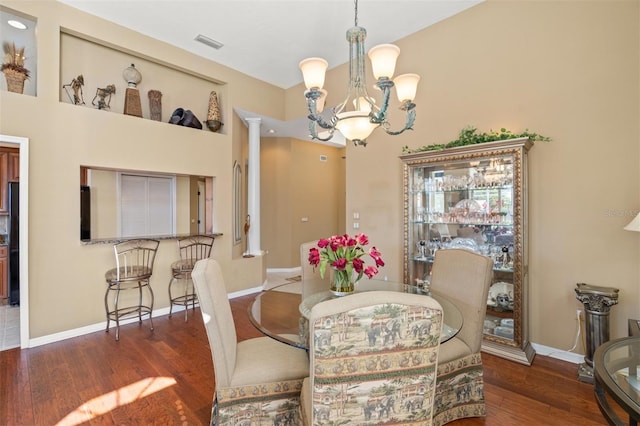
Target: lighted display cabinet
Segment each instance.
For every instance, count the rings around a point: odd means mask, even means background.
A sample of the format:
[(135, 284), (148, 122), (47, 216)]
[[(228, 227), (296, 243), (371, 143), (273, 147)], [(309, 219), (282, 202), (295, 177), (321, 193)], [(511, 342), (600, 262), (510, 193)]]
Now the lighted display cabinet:
[(442, 249), (463, 248), (489, 256), (494, 260), (494, 274), (487, 301), (486, 320), (484, 326), (483, 351), (529, 365), (535, 353), (528, 340), (527, 285), (527, 154), (533, 144), (528, 137), (403, 155), (404, 207), (405, 244), (404, 249), (404, 281), (427, 292), (435, 252)]

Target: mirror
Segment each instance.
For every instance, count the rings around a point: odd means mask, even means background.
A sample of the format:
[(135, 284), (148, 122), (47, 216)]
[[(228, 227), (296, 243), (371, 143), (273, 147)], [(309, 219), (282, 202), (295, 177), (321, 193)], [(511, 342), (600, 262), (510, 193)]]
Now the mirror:
[(85, 166), (80, 167), (80, 238), (84, 241), (100, 239), (161, 236), (168, 235), (184, 235), (213, 232), (212, 215), (212, 195), (213, 177), (136, 171)]
[(234, 189), (234, 207), (233, 211), (234, 229), (234, 244), (239, 244), (242, 240), (242, 232), (243, 230), (242, 221), (242, 171), (239, 162), (235, 161), (233, 167)]

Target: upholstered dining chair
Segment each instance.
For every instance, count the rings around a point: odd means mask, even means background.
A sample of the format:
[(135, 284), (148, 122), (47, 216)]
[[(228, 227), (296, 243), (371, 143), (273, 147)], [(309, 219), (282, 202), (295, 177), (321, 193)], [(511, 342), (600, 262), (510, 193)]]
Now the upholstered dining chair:
[(197, 261), (192, 272), (192, 278), (198, 299), (213, 359), (215, 379), (215, 392), (213, 400), (211, 425), (239, 425), (251, 419), (250, 424), (299, 424), (299, 398), (303, 378), (309, 376), (309, 361), (305, 351), (284, 344), (268, 337), (254, 338), (238, 342), (232, 313), (221, 269), (216, 260), (209, 258)]
[(386, 423), (431, 425), (443, 315), (440, 304), (429, 296), (389, 291), (372, 291), (354, 294), (318, 303), (311, 310), (309, 321), (311, 327), (310, 358), (310, 377), (304, 380), (301, 396), (302, 425), (335, 424), (381, 424)]
[(431, 290), (444, 295), (453, 301), (463, 314), (463, 327), (456, 336), (441, 345), (438, 364), (438, 377), (433, 419), (434, 425), (438, 426), (460, 418), (486, 416), (481, 348), (488, 290), (491, 284), (493, 273), (493, 262), (490, 258), (465, 249), (443, 249), (436, 252), (432, 271)]

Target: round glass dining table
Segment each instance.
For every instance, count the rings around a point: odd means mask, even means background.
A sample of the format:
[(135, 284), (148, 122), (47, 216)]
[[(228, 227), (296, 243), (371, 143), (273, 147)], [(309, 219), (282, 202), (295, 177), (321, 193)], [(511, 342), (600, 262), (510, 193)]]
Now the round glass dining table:
[[(253, 325), (264, 334), (283, 343), (308, 350), (308, 342), (299, 336), (307, 334), (300, 327), (308, 327), (305, 320), (314, 304), (336, 297), (329, 291), (322, 289), (327, 287), (326, 281), (314, 280), (290, 284), (284, 284), (258, 294), (248, 308), (249, 318)], [(441, 344), (455, 336), (463, 326), (463, 316), (457, 306), (449, 298), (432, 291), (429, 295), (439, 302), (443, 309), (443, 327), (441, 335)], [(421, 289), (392, 281), (370, 280), (366, 279), (357, 283), (354, 291), (359, 292), (380, 290), (413, 293), (426, 295)], [(308, 288), (317, 289), (309, 294)]]

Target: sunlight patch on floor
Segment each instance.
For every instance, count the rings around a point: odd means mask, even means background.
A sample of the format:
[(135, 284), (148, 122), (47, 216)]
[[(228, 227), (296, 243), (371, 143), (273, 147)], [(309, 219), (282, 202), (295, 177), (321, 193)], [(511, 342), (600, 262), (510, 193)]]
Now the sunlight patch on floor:
[(84, 403), (79, 407), (57, 423), (56, 426), (69, 426), (81, 424), (104, 414), (120, 406), (128, 404), (171, 386), (176, 385), (176, 380), (171, 377), (153, 377), (147, 378), (113, 391), (94, 398)]

